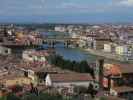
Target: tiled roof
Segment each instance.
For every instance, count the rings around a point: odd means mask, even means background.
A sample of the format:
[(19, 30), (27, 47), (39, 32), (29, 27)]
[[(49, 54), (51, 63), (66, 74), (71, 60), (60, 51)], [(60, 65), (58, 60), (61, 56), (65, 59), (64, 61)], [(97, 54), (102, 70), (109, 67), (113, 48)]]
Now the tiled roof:
[(112, 75), (120, 75), (121, 74), (120, 67), (118, 65), (114, 64), (110, 64), (105, 66), (104, 74), (105, 76)]
[(106, 99), (104, 100), (126, 100), (126, 99), (113, 96), (101, 96)]
[(43, 50), (39, 51), (30, 50), (28, 51), (24, 51), (28, 54), (38, 56), (49, 56), (48, 51), (47, 50)]
[(15, 66), (15, 67), (19, 69), (32, 70), (36, 72), (41, 71), (42, 70), (45, 63), (44, 61), (44, 63), (40, 62), (30, 62), (22, 61)]
[(120, 67), (121, 73), (133, 73), (133, 64), (121, 64)]
[(50, 74), (50, 77), (53, 82), (70, 82), (81, 81), (79, 82), (85, 81), (89, 81), (93, 80), (93, 79), (90, 74), (80, 74), (72, 73), (74, 74), (69, 73), (71, 74)]
[(119, 93), (129, 92), (133, 92), (133, 88), (131, 87), (125, 86), (122, 86), (118, 87), (114, 87), (113, 90), (117, 91)]
[[(108, 65), (111, 67), (107, 70), (105, 70), (104, 74), (105, 75), (110, 75), (108, 74), (114, 75), (125, 74), (129, 73), (133, 73), (133, 64), (110, 64), (112, 65)], [(106, 65), (105, 69), (108, 67)]]

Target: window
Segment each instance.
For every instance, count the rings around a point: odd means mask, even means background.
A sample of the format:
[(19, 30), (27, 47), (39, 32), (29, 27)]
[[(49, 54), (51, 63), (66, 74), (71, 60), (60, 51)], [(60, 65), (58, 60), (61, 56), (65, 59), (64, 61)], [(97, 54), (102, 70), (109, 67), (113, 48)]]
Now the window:
[(8, 54), (9, 53), (8, 50), (5, 50), (5, 53)]

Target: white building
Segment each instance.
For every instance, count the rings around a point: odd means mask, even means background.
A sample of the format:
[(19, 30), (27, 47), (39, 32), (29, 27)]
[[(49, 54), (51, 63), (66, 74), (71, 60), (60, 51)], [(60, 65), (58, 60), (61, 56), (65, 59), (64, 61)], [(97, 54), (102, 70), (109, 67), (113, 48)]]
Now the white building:
[(5, 55), (10, 55), (11, 53), (11, 49), (9, 48), (0, 46), (0, 54)]
[(119, 87), (115, 87), (110, 89), (110, 93), (112, 96), (121, 97), (128, 98), (126, 97), (132, 96), (133, 92), (133, 88), (131, 87), (125, 86), (121, 86)]
[(62, 26), (56, 26), (55, 29), (55, 31), (60, 32), (66, 32), (66, 28)]
[(104, 44), (104, 51), (107, 52), (111, 52), (111, 44)]
[(131, 56), (133, 54), (133, 50), (132, 46), (127, 45), (123, 45), (121, 46), (117, 46), (115, 49), (116, 54), (128, 56)]
[(67, 28), (68, 33), (72, 33), (74, 26), (73, 25), (69, 25)]
[(115, 48), (117, 45), (118, 44), (111, 43), (107, 43), (105, 44), (104, 45), (104, 52), (111, 52), (109, 53), (113, 52), (114, 54)]
[(79, 86), (88, 87), (90, 84), (94, 85), (95, 88), (98, 88), (98, 85), (94, 84), (94, 80), (93, 79), (90, 75), (91, 74), (77, 74), (73, 73), (72, 75), (72, 73), (68, 74), (70, 73), (67, 73), (63, 74), (49, 74), (47, 75), (45, 80), (46, 84), (46, 86), (54, 87), (57, 88), (61, 88), (65, 87), (70, 88), (73, 86)]
[(79, 47), (83, 48), (86, 47), (87, 43), (87, 41), (81, 40), (79, 42)]
[[(45, 58), (47, 54), (47, 52), (46, 51), (42, 52), (41, 53), (33, 50), (26, 50), (28, 51), (24, 51), (22, 56), (24, 60), (29, 61), (38, 61), (45, 62), (46, 60), (46, 58)], [(45, 56), (45, 54), (46, 54), (46, 55)]]
[(89, 45), (87, 44), (91, 43), (90, 38), (91, 37), (85, 36), (80, 36), (79, 47), (88, 47)]
[(126, 61), (133, 61), (133, 47), (130, 45), (124, 45), (120, 46), (117, 46), (115, 49), (115, 53), (121, 56), (123, 56)]
[(6, 69), (2, 68), (0, 68), (0, 77), (8, 74), (8, 71)]
[(11, 36), (12, 35), (12, 31), (10, 30), (9, 29), (7, 33)]
[(71, 32), (73, 33), (69, 33), (72, 38), (79, 38), (80, 36), (75, 32)]
[(121, 46), (117, 46), (115, 49), (116, 54), (121, 55), (127, 55), (128, 53), (128, 46), (127, 45), (123, 45)]

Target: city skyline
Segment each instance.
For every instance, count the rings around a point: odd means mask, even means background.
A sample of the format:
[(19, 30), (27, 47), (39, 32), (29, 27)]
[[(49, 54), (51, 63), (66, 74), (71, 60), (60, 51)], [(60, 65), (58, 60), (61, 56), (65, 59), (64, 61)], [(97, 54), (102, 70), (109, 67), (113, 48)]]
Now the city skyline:
[(117, 23), (117, 22), (132, 23), (133, 17), (132, 9), (133, 7), (133, 0), (101, 0), (103, 1), (95, 0), (83, 0), (85, 1), (77, 0), (27, 0), (19, 1), (21, 0), (10, 0), (12, 1), (6, 0), (0, 0), (1, 1), (0, 6), (0, 22), (37, 22), (60, 23), (104, 23), (108, 22)]

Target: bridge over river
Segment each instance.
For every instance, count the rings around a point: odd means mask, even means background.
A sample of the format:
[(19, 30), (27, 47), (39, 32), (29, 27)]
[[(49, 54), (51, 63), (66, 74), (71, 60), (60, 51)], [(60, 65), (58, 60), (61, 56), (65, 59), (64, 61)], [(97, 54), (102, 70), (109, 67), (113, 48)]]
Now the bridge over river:
[(48, 44), (52, 47), (54, 47), (55, 44), (60, 43), (65, 43), (63, 44), (67, 47), (71, 44), (76, 45), (78, 42), (79, 38), (75, 38), (65, 37), (54, 37), (52, 38), (43, 38), (43, 44)]
[(43, 41), (44, 44), (48, 44), (51, 46), (49, 47), (54, 47), (55, 44), (60, 43), (65, 43), (63, 44), (67, 47), (72, 44), (73, 45), (77, 45), (77, 44), (79, 40), (79, 38), (73, 38), (67, 33), (60, 33), (60, 35), (58, 31), (58, 33), (54, 32), (50, 33), (52, 32), (47, 32), (49, 33), (42, 33), (42, 37)]

